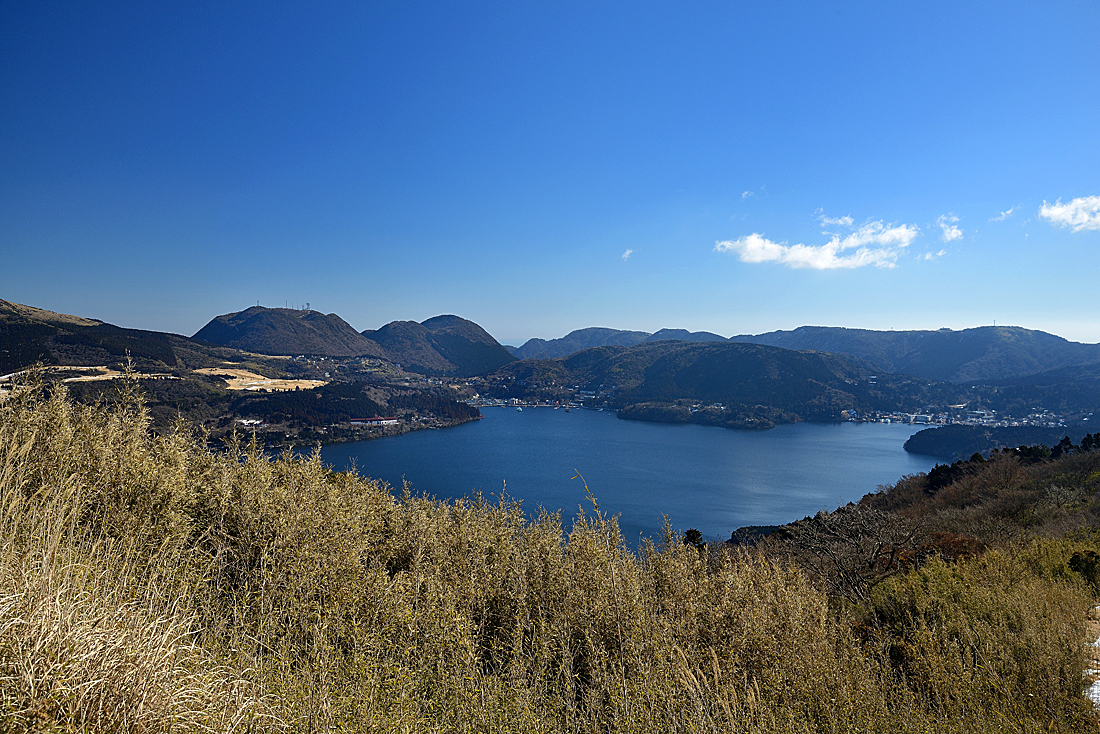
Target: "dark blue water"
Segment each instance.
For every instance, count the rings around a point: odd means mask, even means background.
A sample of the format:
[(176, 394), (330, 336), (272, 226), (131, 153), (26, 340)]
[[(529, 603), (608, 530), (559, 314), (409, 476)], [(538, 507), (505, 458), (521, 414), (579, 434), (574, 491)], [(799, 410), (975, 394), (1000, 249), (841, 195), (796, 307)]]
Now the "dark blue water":
[(582, 505), (591, 510), (581, 479), (571, 479), (579, 471), (604, 510), (619, 515), (625, 538), (634, 543), (640, 534), (657, 536), (666, 514), (675, 529), (698, 528), (707, 538), (724, 539), (739, 526), (784, 523), (853, 501), (902, 475), (929, 470), (937, 459), (905, 453), (901, 445), (920, 427), (894, 424), (794, 424), (767, 431), (746, 431), (691, 425), (670, 425), (619, 420), (613, 413), (545, 408), (488, 408), (481, 421), (439, 431), (422, 431), (389, 438), (323, 447), (322, 459), (341, 471), (354, 464), (361, 475), (382, 479), (397, 488), (406, 479), (416, 491), (442, 499), (464, 496), (479, 491), (487, 495), (505, 491), (532, 514), (539, 507), (562, 511), (566, 524)]

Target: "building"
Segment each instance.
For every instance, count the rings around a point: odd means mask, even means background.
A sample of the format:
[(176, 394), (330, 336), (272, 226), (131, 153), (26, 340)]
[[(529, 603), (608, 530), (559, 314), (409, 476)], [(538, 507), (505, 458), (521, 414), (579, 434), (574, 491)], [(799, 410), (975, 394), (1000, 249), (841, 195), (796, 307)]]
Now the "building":
[(354, 426), (360, 426), (364, 425), (371, 426), (378, 426), (397, 425), (399, 421), (397, 417), (379, 417), (375, 417), (370, 419), (351, 419), (350, 424)]

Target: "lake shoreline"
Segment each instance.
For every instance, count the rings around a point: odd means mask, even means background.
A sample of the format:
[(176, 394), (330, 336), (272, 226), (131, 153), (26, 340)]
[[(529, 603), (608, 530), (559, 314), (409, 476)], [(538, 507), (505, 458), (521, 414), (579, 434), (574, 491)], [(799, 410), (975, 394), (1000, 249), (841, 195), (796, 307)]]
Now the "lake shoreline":
[(417, 431), (386, 441), (375, 440), (328, 445), (321, 448), (321, 459), (338, 472), (354, 465), (359, 473), (398, 488), (408, 479), (414, 491), (443, 499), (503, 493), (522, 501), (529, 514), (541, 507), (569, 518), (587, 504), (583, 483), (571, 479), (580, 473), (607, 513), (619, 515), (625, 537), (656, 537), (666, 515), (677, 529), (698, 528), (710, 539), (726, 540), (736, 528), (753, 525), (781, 525), (824, 509), (831, 510), (910, 474), (931, 469), (937, 459), (906, 453), (902, 444), (917, 428), (905, 425), (849, 422), (786, 424), (767, 431), (731, 431), (712, 426), (667, 424), (620, 420), (611, 411), (483, 410), (483, 418), (443, 431)]

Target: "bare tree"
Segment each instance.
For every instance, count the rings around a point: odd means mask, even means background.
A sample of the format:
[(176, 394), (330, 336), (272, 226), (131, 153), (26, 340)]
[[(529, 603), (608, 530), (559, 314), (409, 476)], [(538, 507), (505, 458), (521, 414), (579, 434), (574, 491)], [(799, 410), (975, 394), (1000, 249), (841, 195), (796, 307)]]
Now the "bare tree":
[(850, 504), (831, 513), (821, 511), (816, 516), (793, 524), (788, 531), (786, 542), (797, 559), (823, 579), (831, 591), (853, 599), (865, 598), (868, 591), (878, 583), (902, 570), (917, 557), (923, 536), (921, 525), (915, 520), (862, 505)]

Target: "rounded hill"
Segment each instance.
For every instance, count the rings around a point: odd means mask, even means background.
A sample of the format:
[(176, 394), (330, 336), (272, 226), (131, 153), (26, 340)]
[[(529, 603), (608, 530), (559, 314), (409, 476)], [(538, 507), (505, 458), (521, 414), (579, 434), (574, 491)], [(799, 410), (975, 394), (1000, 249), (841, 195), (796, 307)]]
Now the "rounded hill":
[(217, 316), (192, 337), (206, 342), (262, 354), (279, 355), (295, 355), (304, 354), (335, 357), (368, 356), (386, 358), (384, 350), (376, 343), (366, 338), (335, 314), (323, 314), (316, 311), (254, 306), (243, 311)]

